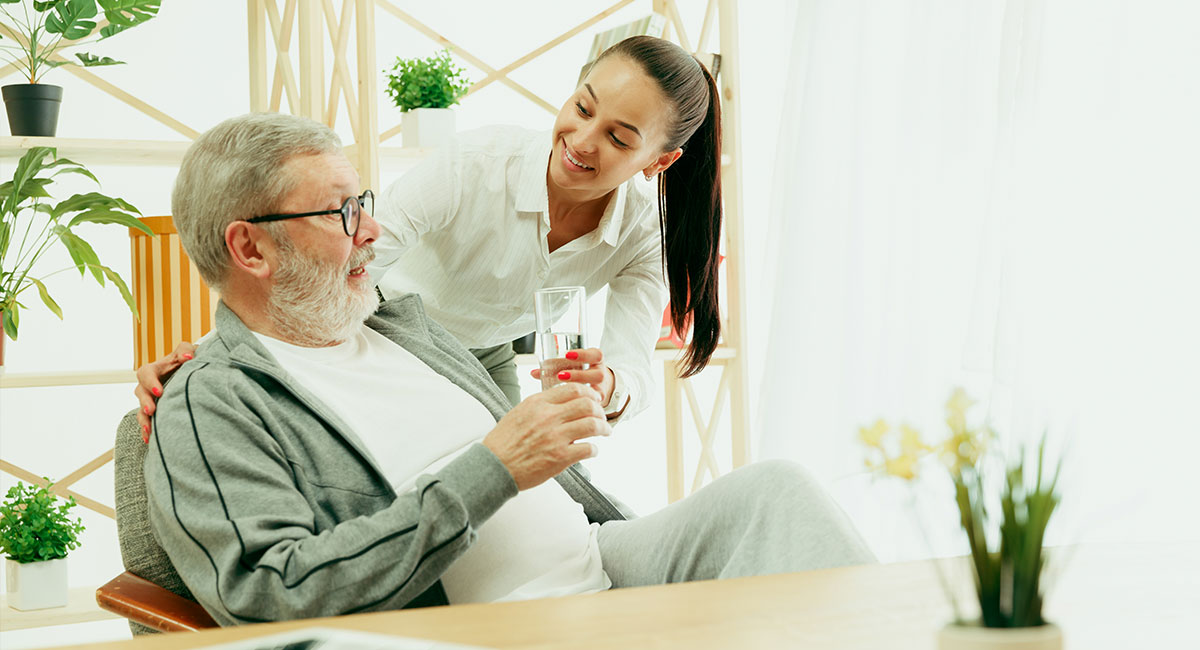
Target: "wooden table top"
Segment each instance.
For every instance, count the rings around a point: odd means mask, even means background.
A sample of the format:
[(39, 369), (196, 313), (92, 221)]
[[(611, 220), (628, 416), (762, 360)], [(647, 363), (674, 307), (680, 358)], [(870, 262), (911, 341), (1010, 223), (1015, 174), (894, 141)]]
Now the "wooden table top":
[[(597, 594), (511, 603), (469, 605), (380, 613), (144, 637), (128, 641), (76, 646), (91, 649), (137, 650), (191, 648), (314, 625), (338, 627), (508, 649), (629, 650), (648, 648), (685, 648), (689, 650), (807, 648), (925, 650), (936, 647), (936, 632), (952, 615), (930, 560), (612, 591)], [(1050, 575), (1047, 617), (1062, 626), (1067, 649), (1200, 648), (1200, 541), (1163, 544), (1101, 544), (1055, 549), (1059, 571)], [(944, 568), (963, 569), (961, 558), (941, 561)], [(959, 581), (970, 588), (965, 572)]]

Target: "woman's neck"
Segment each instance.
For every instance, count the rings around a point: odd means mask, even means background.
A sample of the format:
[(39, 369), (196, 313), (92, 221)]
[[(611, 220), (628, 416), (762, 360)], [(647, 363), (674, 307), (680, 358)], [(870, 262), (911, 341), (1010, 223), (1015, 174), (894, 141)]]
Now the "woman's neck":
[(565, 190), (556, 186), (547, 175), (548, 214), (551, 227), (549, 238), (549, 247), (551, 252), (563, 245), (596, 229), (605, 212), (609, 202), (615, 193), (615, 189), (599, 192)]

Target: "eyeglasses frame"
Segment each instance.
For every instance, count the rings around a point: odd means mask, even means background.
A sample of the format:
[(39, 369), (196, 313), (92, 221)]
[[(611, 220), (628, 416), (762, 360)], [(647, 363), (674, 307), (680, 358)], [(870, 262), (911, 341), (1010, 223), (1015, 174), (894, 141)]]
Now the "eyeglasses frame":
[[(368, 189), (358, 196), (347, 197), (339, 208), (335, 210), (328, 210), (299, 213), (266, 215), (245, 219), (249, 223), (258, 223), (271, 222), (290, 219), (335, 214), (341, 214), (344, 232), (350, 237), (355, 237), (361, 224), (361, 212), (365, 209), (364, 200), (369, 198), (373, 208), (374, 196), (372, 191)], [(360, 211), (359, 218), (355, 225), (354, 233), (349, 231), (350, 210), (349, 205), (352, 200), (356, 202)]]

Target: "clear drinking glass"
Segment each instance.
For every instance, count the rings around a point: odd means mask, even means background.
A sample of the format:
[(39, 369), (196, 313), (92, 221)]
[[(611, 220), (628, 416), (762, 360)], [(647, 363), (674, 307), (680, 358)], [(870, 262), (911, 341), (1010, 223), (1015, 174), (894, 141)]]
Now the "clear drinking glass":
[(557, 379), (557, 375), (564, 370), (587, 369), (587, 364), (566, 359), (565, 354), (569, 351), (587, 347), (586, 324), (586, 294), (583, 286), (542, 288), (534, 293), (537, 342), (537, 351), (541, 372), (542, 390), (564, 383)]

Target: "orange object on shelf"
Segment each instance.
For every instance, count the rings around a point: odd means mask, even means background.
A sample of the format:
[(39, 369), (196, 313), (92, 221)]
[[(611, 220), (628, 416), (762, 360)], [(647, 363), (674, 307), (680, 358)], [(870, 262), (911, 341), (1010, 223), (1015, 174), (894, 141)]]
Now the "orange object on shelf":
[(130, 228), (133, 284), (131, 288), (141, 319), (134, 322), (134, 368), (165, 356), (181, 341), (195, 341), (211, 329), (218, 297), (204, 282), (184, 251), (170, 216), (141, 218), (156, 235), (152, 237), (136, 229)]

